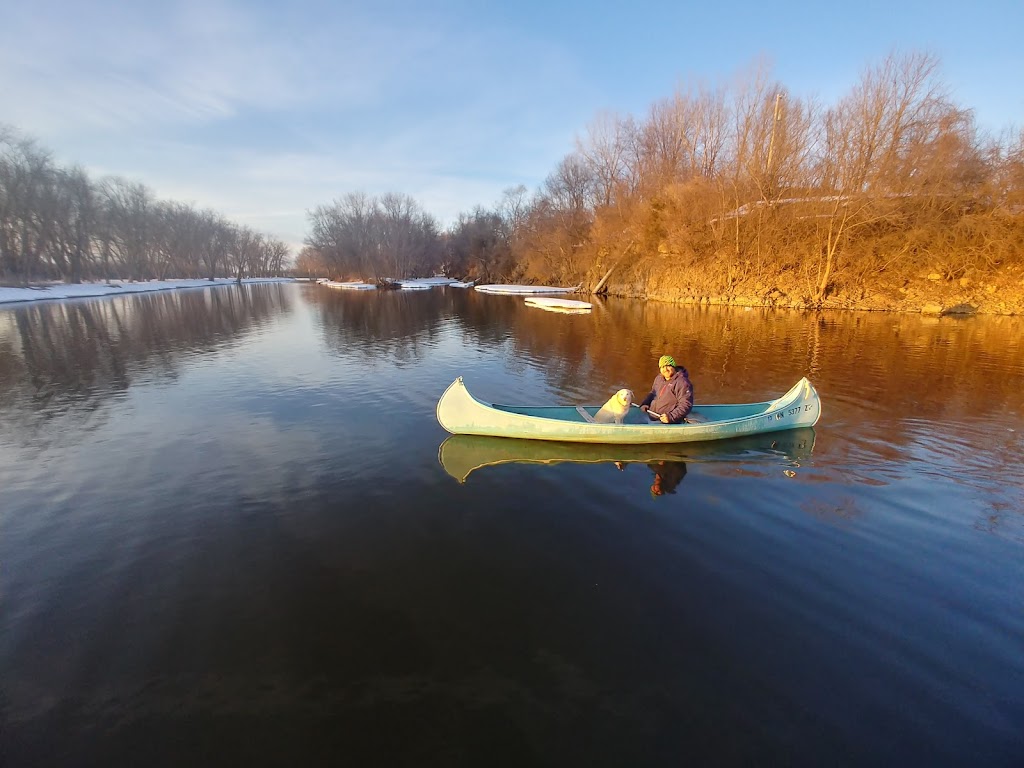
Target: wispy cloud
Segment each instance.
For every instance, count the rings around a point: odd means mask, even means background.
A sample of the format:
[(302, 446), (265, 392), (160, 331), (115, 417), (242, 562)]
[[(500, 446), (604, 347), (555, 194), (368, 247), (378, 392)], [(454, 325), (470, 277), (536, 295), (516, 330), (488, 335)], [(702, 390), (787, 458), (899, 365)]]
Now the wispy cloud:
[(885, 30), (911, 27), (923, 43), (945, 41), (961, 57), (951, 78), (971, 108), (969, 85), (1003, 110), (1023, 104), (1021, 84), (1005, 76), (1020, 59), (1010, 41), (1024, 12), (1011, 2), (998, 28), (949, 12), (920, 13), (896, 7), (837, 20), (845, 34), (821, 37), (822, 8), (766, 11), (763, 4), (741, 0), (724, 28), (718, 10), (662, 1), (639, 13), (610, 2), (540, 4), (531, 0), (507, 7), (456, 0), (379, 0), (372, 6), (350, 0), (167, 0), (159, 4), (64, 0), (36, 0), (32, 4), (8, 2), (0, 17), (0, 118), (38, 139), (65, 163), (80, 163), (93, 173), (123, 175), (148, 183), (159, 195), (208, 205), (293, 243), (301, 241), (305, 210), (351, 191), (409, 193), (445, 223), (477, 204), (492, 204), (510, 184), (537, 185), (573, 145), (573, 140), (600, 111), (644, 113), (655, 99), (668, 97), (679, 80), (697, 76), (710, 79), (733, 73), (764, 52), (777, 63), (787, 86), (834, 94), (854, 83), (862, 67), (891, 45)]
[[(376, 87), (373, 77), (341, 78), (330, 75), (340, 66), (351, 69), (353, 53), (358, 61), (359, 46), (335, 37), (328, 58), (323, 57), (328, 42), (314, 32), (313, 46), (295, 45), (284, 30), (269, 27), (266, 19), (227, 4), (170, 3), (154, 6), (52, 3), (48, 6), (16, 7), (0, 35), (1, 81), (4, 91), (20, 96), (14, 108), (28, 123), (58, 132), (71, 115), (78, 122), (104, 129), (137, 130), (141, 126), (213, 121), (234, 115), (245, 109), (282, 110), (309, 103), (319, 96), (356, 103), (372, 100)], [(329, 64), (322, 71), (320, 61)]]
[(327, 3), (278, 8), (249, 3), (183, 1), (132, 7), (111, 2), (85, 5), (43, 0), (44, 4), (13, 9), (0, 35), (0, 90), (8, 95), (7, 120), (57, 150), (67, 162), (81, 162), (94, 173), (127, 175), (152, 185), (162, 197), (180, 197), (235, 213), (257, 225), (263, 219), (290, 243), (300, 239), (306, 209), (357, 189), (374, 194), (393, 189), (411, 194), (445, 222), (478, 203), (493, 203), (503, 187), (542, 176), (560, 154), (571, 149), (572, 133), (580, 118), (565, 95), (587, 92), (576, 61), (557, 45), (527, 38), (512, 30), (478, 27), (470, 15), (435, 14), (410, 3), (388, 15)]

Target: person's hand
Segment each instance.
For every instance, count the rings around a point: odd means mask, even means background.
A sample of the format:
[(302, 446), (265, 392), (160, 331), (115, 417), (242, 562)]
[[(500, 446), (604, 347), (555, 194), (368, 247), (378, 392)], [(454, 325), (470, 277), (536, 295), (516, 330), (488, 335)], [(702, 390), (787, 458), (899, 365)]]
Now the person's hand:
[(662, 414), (660, 417), (660, 421), (663, 423), (667, 424), (669, 423), (669, 419), (667, 415), (668, 414)]
[(649, 406), (647, 405), (641, 405), (640, 408), (640, 410), (646, 413), (649, 409)]

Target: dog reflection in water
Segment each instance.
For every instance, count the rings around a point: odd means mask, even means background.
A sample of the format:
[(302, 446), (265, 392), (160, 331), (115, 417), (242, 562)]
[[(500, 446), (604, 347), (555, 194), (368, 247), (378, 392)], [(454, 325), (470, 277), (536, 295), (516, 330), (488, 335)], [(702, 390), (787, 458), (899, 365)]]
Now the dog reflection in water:
[(608, 400), (594, 416), (595, 423), (612, 423), (621, 424), (624, 418), (628, 413), (633, 401), (633, 392), (629, 389), (620, 389)]

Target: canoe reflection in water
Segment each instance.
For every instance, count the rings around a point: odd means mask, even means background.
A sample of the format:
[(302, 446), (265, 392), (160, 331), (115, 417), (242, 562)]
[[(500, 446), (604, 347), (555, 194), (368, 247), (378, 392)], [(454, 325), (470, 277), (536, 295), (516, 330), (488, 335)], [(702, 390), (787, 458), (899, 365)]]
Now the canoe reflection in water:
[(686, 475), (687, 463), (706, 463), (726, 461), (772, 461), (794, 466), (811, 455), (814, 443), (814, 429), (807, 427), (780, 433), (772, 433), (705, 443), (634, 445), (609, 445), (545, 441), (464, 435), (451, 435), (439, 446), (439, 460), (446, 472), (460, 483), (465, 483), (472, 472), (485, 467), (512, 463), (553, 465), (563, 463), (613, 464), (621, 470), (634, 463), (645, 464), (655, 473), (651, 491), (657, 496), (673, 492)]

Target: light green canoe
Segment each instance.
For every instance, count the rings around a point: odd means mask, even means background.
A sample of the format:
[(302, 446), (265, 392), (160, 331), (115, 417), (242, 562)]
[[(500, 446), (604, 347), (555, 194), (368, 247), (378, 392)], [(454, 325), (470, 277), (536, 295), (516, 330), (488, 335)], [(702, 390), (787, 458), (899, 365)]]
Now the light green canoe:
[(637, 408), (632, 409), (621, 424), (590, 422), (601, 406), (517, 406), (486, 403), (472, 397), (460, 376), (445, 391), (437, 404), (436, 415), (440, 425), (453, 434), (480, 435), (538, 440), (610, 444), (667, 444), (717, 440), (812, 426), (819, 420), (821, 409), (818, 393), (805, 377), (785, 394), (775, 400), (748, 404), (695, 405), (690, 417), (697, 423), (671, 424), (652, 422)]

